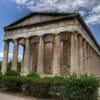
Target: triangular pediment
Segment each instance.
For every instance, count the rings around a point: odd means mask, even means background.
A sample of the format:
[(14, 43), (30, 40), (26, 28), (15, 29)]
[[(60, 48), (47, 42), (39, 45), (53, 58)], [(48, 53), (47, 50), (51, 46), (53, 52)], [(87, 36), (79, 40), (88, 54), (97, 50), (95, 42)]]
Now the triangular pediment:
[(42, 13), (44, 14), (40, 13), (42, 14), (36, 13), (37, 14), (34, 13), (32, 14), (31, 14), (20, 19), (21, 20), (15, 21), (15, 22), (11, 24), (4, 28), (7, 28), (5, 29), (9, 28), (13, 28), (20, 27), (24, 26), (38, 23), (46, 21), (51, 20), (60, 16), (64, 16), (64, 13), (63, 15), (59, 14), (60, 15), (54, 14), (46, 14)]

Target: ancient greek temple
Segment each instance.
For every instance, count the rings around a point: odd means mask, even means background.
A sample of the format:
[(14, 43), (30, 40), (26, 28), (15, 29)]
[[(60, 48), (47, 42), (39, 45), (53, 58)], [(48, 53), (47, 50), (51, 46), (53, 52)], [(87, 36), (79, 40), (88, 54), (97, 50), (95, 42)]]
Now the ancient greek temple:
[(76, 13), (46, 13), (42, 12), (40, 13), (34, 12), (20, 19), (9, 25), (4, 28), (5, 33), (4, 38), (4, 50), (2, 68), (2, 73), (5, 74), (7, 70), (8, 57), (9, 51), (9, 44), (11, 41), (14, 45), (12, 66), (11, 69), (15, 71), (17, 70), (18, 58), (18, 54), (19, 46), (20, 44), (23, 48), (23, 54), (21, 67), (21, 71), (20, 73), (24, 75), (35, 72), (42, 76), (48, 75), (53, 76), (60, 76), (67, 75), (72, 73), (81, 74), (86, 74), (84, 73), (90, 74), (94, 74), (100, 76), (100, 47), (96, 40), (84, 21), (80, 14)]

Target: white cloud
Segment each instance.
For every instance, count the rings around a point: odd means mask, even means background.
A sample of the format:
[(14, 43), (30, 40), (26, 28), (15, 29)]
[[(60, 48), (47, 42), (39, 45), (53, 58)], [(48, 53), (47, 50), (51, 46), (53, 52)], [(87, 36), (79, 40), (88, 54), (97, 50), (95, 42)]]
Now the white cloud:
[(83, 17), (85, 15), (85, 11), (78, 11)]
[(32, 11), (51, 11), (66, 12), (79, 12), (84, 16), (85, 16), (87, 23), (92, 24), (100, 24), (99, 22), (100, 18), (99, 19), (100, 13), (100, 0), (12, 0), (15, 2), (20, 5), (22, 5), (26, 7), (26, 8), (31, 10)]
[(93, 8), (93, 12), (100, 13), (100, 5), (97, 6)]
[(91, 25), (96, 24), (100, 24), (100, 14), (96, 15), (95, 14), (93, 15), (88, 16), (86, 20), (88, 24), (93, 24)]

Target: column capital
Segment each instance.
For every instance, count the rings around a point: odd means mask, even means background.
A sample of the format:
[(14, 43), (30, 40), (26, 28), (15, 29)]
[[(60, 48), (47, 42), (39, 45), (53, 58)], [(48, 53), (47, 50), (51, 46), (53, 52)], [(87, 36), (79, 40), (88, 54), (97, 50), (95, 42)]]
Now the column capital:
[(55, 34), (46, 34), (44, 35), (43, 36), (43, 41), (47, 43), (48, 42), (54, 42)]
[(8, 43), (13, 41), (13, 39), (7, 39), (2, 41), (7, 42), (8, 42)]
[(14, 44), (15, 45), (19, 43), (19, 40), (17, 39), (15, 39), (13, 40)]
[(39, 39), (40, 37), (36, 35), (34, 36), (32, 36), (28, 39), (30, 39), (31, 43), (39, 43)]
[(81, 35), (78, 31), (72, 31), (74, 32), (70, 32), (70, 34)]

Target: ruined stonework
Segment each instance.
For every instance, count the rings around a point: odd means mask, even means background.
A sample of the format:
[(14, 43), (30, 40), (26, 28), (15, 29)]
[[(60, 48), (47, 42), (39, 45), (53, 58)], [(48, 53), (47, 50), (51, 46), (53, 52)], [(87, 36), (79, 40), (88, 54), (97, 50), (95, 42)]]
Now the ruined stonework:
[(8, 57), (9, 51), (9, 44), (11, 41), (14, 45), (13, 57), (12, 68), (10, 69), (17, 71), (18, 53), (19, 46), (20, 44), (23, 48), (23, 54), (21, 68), (21, 74), (26, 75), (35, 72), (41, 75), (41, 77), (48, 76), (62, 76), (72, 74), (72, 73), (83, 74), (87, 73), (88, 74), (94, 74), (98, 76), (100, 76), (100, 48), (98, 44), (92, 34), (83, 20), (80, 14), (76, 13), (32, 13), (25, 17), (24, 17), (17, 21), (9, 25), (4, 28), (5, 33), (4, 38), (4, 52), (3, 56), (2, 73), (5, 74), (7, 70)]

